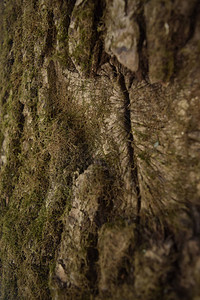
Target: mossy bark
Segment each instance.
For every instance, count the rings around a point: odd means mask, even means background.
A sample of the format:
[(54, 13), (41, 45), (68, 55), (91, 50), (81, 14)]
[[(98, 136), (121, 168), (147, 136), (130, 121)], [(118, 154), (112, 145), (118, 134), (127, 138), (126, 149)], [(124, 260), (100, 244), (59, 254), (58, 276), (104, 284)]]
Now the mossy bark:
[(187, 299), (198, 300), (200, 296), (200, 116), (200, 1), (192, 0), (161, 1), (89, 0), (9, 0), (0, 2), (0, 65), (2, 72), (0, 80), (0, 282), (0, 299), (97, 299), (120, 299), (170, 300)]

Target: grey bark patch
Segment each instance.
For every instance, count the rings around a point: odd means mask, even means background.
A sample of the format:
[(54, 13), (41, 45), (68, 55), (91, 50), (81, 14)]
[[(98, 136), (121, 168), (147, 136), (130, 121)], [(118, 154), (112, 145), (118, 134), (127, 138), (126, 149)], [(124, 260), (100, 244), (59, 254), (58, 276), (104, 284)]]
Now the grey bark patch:
[[(139, 64), (138, 48), (139, 36), (139, 29), (137, 24), (132, 17), (132, 11), (129, 11), (127, 15), (125, 12), (125, 2), (122, 0), (115, 0), (115, 1), (107, 3), (109, 14), (108, 14), (106, 23), (107, 27), (107, 33), (105, 39), (105, 46), (106, 50), (109, 54), (113, 54), (117, 57), (118, 61), (128, 68), (132, 71), (137, 71)], [(119, 22), (115, 22), (118, 18)]]

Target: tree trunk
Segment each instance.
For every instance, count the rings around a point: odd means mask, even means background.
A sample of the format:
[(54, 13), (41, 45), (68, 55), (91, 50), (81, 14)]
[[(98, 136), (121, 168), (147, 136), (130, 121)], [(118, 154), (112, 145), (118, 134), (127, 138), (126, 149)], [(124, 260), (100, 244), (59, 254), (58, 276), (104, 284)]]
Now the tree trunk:
[(68, 299), (159, 300), (200, 299), (200, 110), (200, 6), (198, 0), (131, 0), (0, 0), (0, 150), (0, 299)]

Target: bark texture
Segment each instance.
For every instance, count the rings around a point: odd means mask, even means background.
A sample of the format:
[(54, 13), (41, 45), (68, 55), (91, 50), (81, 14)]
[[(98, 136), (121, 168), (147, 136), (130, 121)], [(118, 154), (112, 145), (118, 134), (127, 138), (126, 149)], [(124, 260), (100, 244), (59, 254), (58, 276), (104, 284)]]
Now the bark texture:
[(50, 0), (0, 0), (0, 9), (0, 201), (0, 299), (40, 300), (51, 299), (66, 300), (70, 299), (151, 300), (200, 300), (200, 57), (200, 6), (198, 0)]

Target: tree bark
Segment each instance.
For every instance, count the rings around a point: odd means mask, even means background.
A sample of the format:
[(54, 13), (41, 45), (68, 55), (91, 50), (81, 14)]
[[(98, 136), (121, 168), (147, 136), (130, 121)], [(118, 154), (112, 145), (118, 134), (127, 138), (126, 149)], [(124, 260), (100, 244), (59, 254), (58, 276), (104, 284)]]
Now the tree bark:
[(150, 1), (136, 0), (10, 0), (0, 2), (0, 100), (0, 299), (118, 299), (137, 300), (199, 299), (200, 295), (200, 102), (200, 6), (198, 0), (180, 0)]

